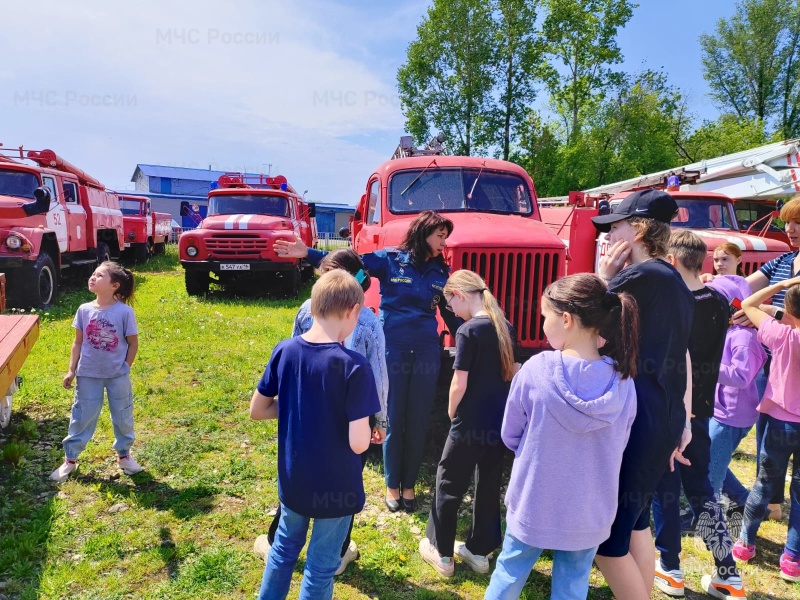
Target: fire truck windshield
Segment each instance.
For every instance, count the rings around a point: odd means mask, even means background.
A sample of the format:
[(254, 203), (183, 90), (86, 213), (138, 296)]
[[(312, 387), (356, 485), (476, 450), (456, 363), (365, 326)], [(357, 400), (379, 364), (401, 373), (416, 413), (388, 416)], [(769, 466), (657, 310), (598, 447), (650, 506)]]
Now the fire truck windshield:
[(222, 195), (210, 196), (209, 201), (208, 215), (227, 214), (260, 214), (280, 216), (289, 216), (287, 199), (283, 196), (275, 195), (241, 194), (235, 195)]
[(141, 215), (141, 203), (136, 200), (130, 200), (120, 199), (120, 207), (123, 214), (130, 215)]
[(426, 210), (433, 210), (441, 212), (468, 211), (490, 212), (504, 214), (530, 214), (532, 210), (531, 198), (525, 181), (515, 174), (478, 168), (462, 169), (436, 169), (425, 170), (406, 170), (395, 173), (389, 181), (388, 200), (391, 213), (416, 213)]
[(672, 219), (671, 226), (681, 228), (738, 230), (738, 227), (732, 203), (715, 199), (709, 199), (675, 198), (679, 208), (677, 215)]
[(33, 173), (22, 171), (6, 171), (0, 170), (0, 195), (11, 196), (28, 199), (34, 199), (34, 191), (40, 184), (37, 176)]

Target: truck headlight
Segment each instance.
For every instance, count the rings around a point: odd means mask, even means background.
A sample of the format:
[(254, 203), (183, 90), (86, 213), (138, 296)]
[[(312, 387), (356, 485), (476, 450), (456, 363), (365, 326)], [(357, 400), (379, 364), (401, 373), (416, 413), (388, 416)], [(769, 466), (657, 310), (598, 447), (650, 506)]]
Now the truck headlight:
[(198, 253), (198, 249), (194, 246), (188, 246), (186, 250), (187, 255), (191, 257), (195, 257)]
[(23, 242), (21, 238), (15, 235), (9, 235), (6, 240), (7, 247), (14, 250), (18, 249), (22, 246)]
[(132, 240), (135, 239), (136, 235), (134, 231), (132, 231), (128, 233), (128, 238)]

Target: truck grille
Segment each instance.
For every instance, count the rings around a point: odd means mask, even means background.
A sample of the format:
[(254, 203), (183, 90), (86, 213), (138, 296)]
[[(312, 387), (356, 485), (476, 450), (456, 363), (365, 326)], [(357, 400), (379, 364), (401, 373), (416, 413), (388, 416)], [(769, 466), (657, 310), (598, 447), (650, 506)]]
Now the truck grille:
[(508, 319), (515, 328), (522, 347), (528, 349), (541, 348), (546, 347), (540, 307), (540, 298), (545, 288), (558, 277), (561, 267), (561, 258), (558, 251), (541, 251), (531, 252), (502, 249), (482, 249), (478, 251), (458, 250), (453, 253), (453, 269), (468, 269), (476, 272), (485, 280), (492, 293), (498, 300)]
[(256, 258), (260, 257), (261, 253), (268, 249), (268, 240), (255, 234), (229, 234), (217, 235), (213, 236), (205, 240), (206, 248), (211, 255), (220, 258)]

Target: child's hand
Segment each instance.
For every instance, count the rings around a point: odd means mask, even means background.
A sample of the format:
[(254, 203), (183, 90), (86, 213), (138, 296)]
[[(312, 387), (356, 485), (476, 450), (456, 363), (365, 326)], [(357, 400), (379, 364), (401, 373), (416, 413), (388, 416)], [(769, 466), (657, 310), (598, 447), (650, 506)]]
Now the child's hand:
[(375, 427), (372, 431), (370, 442), (372, 444), (381, 444), (384, 442), (386, 434), (386, 430), (381, 428)]
[(700, 274), (699, 278), (703, 283), (707, 283), (711, 282), (714, 278), (713, 274), (707, 273), (703, 273), (701, 274)]
[(733, 315), (733, 324), (751, 328), (755, 327), (749, 318), (748, 318), (743, 310), (737, 310)]
[(618, 273), (622, 270), (629, 259), (631, 255), (631, 247), (629, 242), (620, 240), (612, 245), (606, 254), (600, 259), (598, 269), (600, 277), (608, 282)]
[(72, 388), (72, 383), (75, 377), (75, 373), (71, 370), (63, 377), (62, 384), (65, 389), (69, 389)]
[(681, 438), (680, 446), (674, 451), (670, 458), (669, 465), (671, 473), (675, 471), (675, 460), (684, 465), (691, 466), (691, 462), (687, 459), (682, 454), (691, 441), (692, 437), (692, 431), (688, 428), (684, 428)]

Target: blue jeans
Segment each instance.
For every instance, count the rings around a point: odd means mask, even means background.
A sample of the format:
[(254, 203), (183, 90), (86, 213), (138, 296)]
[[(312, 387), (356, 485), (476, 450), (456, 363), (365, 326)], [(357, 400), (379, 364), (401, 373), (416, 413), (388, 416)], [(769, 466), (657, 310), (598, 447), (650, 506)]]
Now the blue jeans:
[[(764, 413), (760, 413), (756, 425), (756, 450), (757, 462), (760, 467), (761, 448), (767, 421), (769, 417)], [(784, 488), (785, 487), (781, 486), (774, 490), (769, 502), (771, 504), (781, 504), (785, 501)], [(786, 475), (784, 471), (784, 480)]]
[(133, 398), (130, 378), (127, 374), (112, 378), (99, 378), (80, 376), (76, 377), (75, 398), (72, 407), (68, 433), (62, 442), (66, 458), (75, 461), (85, 448), (94, 433), (103, 404), (104, 392), (107, 391), (108, 401), (115, 440), (113, 447), (119, 456), (127, 456), (134, 441)]
[[(501, 552), (484, 597), (485, 600), (514, 600), (520, 597), (522, 590), (533, 567), (544, 550), (527, 545), (506, 532)], [(576, 551), (554, 551), (554, 556), (551, 580), (551, 600), (585, 600), (588, 594), (591, 568), (598, 547)]]
[(729, 468), (732, 456), (742, 439), (744, 439), (752, 428), (752, 426), (742, 428), (730, 426), (719, 422), (712, 418), (709, 425), (709, 433), (711, 441), (709, 473), (709, 479), (717, 501), (719, 501), (721, 491), (739, 506), (745, 506), (749, 492), (739, 481)]
[(709, 478), (710, 449), (709, 418), (691, 418), (692, 439), (683, 454), (690, 461), (691, 466), (675, 463), (675, 471), (667, 471), (661, 478), (653, 502), (653, 517), (656, 533), (655, 543), (660, 553), (660, 559), (663, 567), (669, 570), (680, 569), (681, 536), (680, 499), (682, 486), (694, 516), (698, 519), (697, 535), (701, 537), (714, 558), (718, 573), (724, 578), (737, 574), (731, 552), (734, 543), (730, 538), (724, 516), (714, 497)]
[(434, 347), (419, 351), (403, 351), (391, 348), (386, 349), (386, 359), (389, 379), (388, 404), (389, 425), (383, 446), (385, 481), (388, 488), (414, 489), (424, 454), (431, 414), (440, 368), (440, 348)]
[[(314, 519), (299, 596), (299, 600), (329, 600), (333, 597), (334, 575), (341, 562), (340, 551), (348, 531), (352, 516), (326, 519)], [(258, 600), (284, 600), (289, 592), (293, 570), (302, 549), (305, 544), (310, 518), (298, 514), (281, 503), (280, 507), (281, 515), (275, 538), (267, 559)]]
[(788, 422), (777, 419), (765, 414), (765, 427), (760, 450), (758, 475), (745, 507), (744, 521), (740, 537), (745, 544), (755, 545), (758, 528), (768, 512), (768, 505), (778, 489), (783, 489), (789, 461), (793, 456), (793, 468), (790, 486), (791, 509), (785, 550), (794, 556), (800, 555), (800, 423)]

